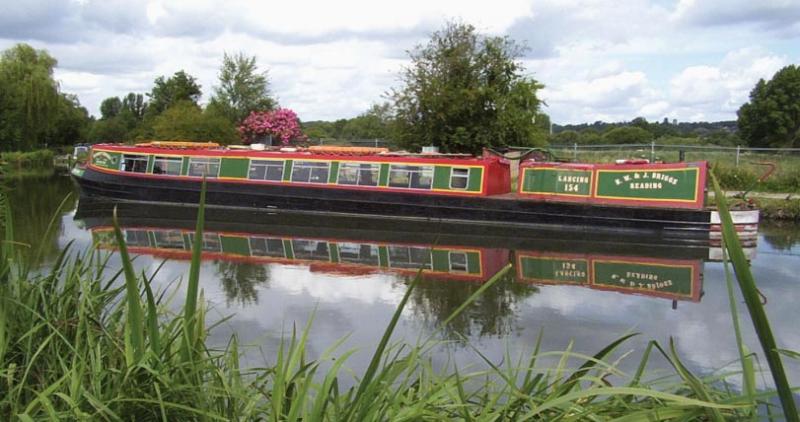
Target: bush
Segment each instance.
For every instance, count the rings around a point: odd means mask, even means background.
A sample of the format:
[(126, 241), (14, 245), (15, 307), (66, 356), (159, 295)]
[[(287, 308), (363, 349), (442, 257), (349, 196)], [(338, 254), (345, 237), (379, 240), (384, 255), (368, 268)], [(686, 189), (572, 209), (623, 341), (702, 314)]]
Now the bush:
[(744, 167), (729, 166), (720, 162), (716, 162), (711, 166), (717, 176), (722, 188), (728, 190), (754, 190), (758, 184), (758, 175), (751, 170)]
[(34, 170), (49, 169), (53, 168), (53, 161), (54, 155), (51, 150), (44, 149), (30, 152), (11, 152), (0, 154), (0, 162), (2, 162), (6, 168), (17, 171), (24, 170)]

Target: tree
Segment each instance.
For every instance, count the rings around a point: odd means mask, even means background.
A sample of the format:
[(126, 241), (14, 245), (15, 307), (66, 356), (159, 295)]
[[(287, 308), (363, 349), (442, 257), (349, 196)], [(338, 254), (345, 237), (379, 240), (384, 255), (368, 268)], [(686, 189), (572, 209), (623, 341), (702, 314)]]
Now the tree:
[(218, 108), (219, 112), (227, 117), (233, 122), (238, 124), (253, 111), (268, 111), (275, 108), (276, 102), (270, 95), (268, 84), (267, 72), (258, 72), (255, 57), (247, 57), (242, 52), (234, 56), (224, 55), (218, 78), (221, 85), (214, 88), (214, 95), (209, 103)]
[(81, 141), (85, 141), (88, 137), (91, 120), (88, 112), (86, 108), (81, 106), (77, 96), (70, 94), (60, 94), (60, 104), (54, 119), (52, 132), (48, 137), (50, 145), (71, 145)]
[(750, 94), (750, 101), (741, 106), (738, 112), (738, 125), (741, 136), (752, 147), (795, 147), (800, 146), (800, 66), (791, 65), (783, 68), (776, 73), (770, 81), (759, 80)]
[(147, 109), (152, 116), (158, 115), (179, 102), (190, 102), (196, 106), (202, 94), (201, 87), (197, 82), (195, 78), (182, 70), (177, 72), (172, 77), (165, 79), (163, 75), (155, 79), (151, 93), (147, 94), (150, 99)]
[(364, 113), (352, 119), (346, 120), (341, 129), (340, 137), (347, 139), (386, 139), (389, 135), (389, 129), (391, 118), (390, 106), (387, 102), (383, 104), (374, 104)]
[(296, 114), (292, 110), (284, 108), (280, 108), (273, 111), (257, 112), (253, 112), (243, 121), (238, 130), (243, 141), (247, 143), (262, 142), (268, 137), (278, 140), (285, 145), (290, 143), (291, 141), (305, 138), (300, 127), (299, 120)]
[(180, 101), (155, 118), (153, 124), (154, 139), (166, 140), (213, 141), (223, 143), (235, 142), (238, 138), (235, 128), (225, 117), (208, 110), (204, 111), (197, 105), (189, 101)]
[(121, 110), (123, 113), (126, 112), (130, 113), (132, 117), (139, 121), (143, 121), (148, 104), (148, 103), (144, 101), (144, 96), (141, 94), (131, 93), (126, 94), (128, 95), (122, 99)]
[(109, 119), (117, 116), (120, 112), (122, 108), (122, 101), (117, 97), (109, 97), (102, 101), (100, 106), (101, 118), (104, 119)]
[(653, 139), (653, 135), (649, 132), (641, 127), (629, 126), (620, 127), (614, 128), (603, 134), (603, 141), (609, 144), (635, 144), (650, 141)]
[(58, 62), (44, 50), (37, 50), (26, 44), (18, 44), (0, 54), (0, 149), (28, 149), (47, 141), (46, 137), (53, 131), (55, 119), (59, 109), (63, 105), (59, 91), (58, 83), (53, 79), (53, 70)]
[(446, 152), (478, 152), (484, 147), (511, 145), (531, 145), (545, 140), (543, 136), (536, 136), (541, 130), (534, 123), (541, 103), (536, 94), (543, 86), (533, 79), (523, 75), (524, 69), (520, 60), (524, 50), (508, 37), (492, 37), (479, 34), (472, 25), (450, 22), (440, 31), (434, 32), (426, 45), (417, 47), (409, 53), (412, 64), (400, 74), (403, 86), (391, 93), (395, 114), (396, 137), (400, 144), (408, 148), (416, 149), (424, 145), (436, 145)]

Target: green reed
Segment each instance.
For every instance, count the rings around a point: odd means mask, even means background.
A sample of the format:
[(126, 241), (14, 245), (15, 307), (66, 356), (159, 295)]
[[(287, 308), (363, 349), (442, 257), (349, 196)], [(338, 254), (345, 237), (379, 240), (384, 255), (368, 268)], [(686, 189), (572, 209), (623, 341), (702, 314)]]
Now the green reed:
[[(590, 357), (573, 351), (541, 351), (541, 335), (531, 350), (515, 359), (508, 354), (498, 365), (473, 346), (475, 353), (485, 364), (480, 367), (434, 366), (433, 354), (442, 349), (435, 336), (411, 344), (391, 339), (419, 276), (410, 285), (376, 347), (366, 372), (354, 377), (345, 365), (356, 349), (340, 351), (344, 338), (313, 359), (308, 357), (308, 339), (311, 323), (283, 339), (269, 367), (243, 369), (240, 364), (241, 349), (236, 335), (220, 350), (206, 346), (205, 306), (199, 280), (204, 208), (202, 191), (186, 294), (176, 313), (165, 291), (152, 291), (153, 274), (136, 273), (116, 219), (114, 223), (122, 269), (109, 272), (109, 255), (93, 250), (74, 251), (68, 246), (47, 271), (37, 275), (21, 270), (7, 206), (0, 201), (0, 222), (5, 238), (0, 248), (0, 420), (268, 420), (272, 421), (481, 420), (588, 420), (648, 421), (653, 420), (740, 419), (753, 417), (757, 404), (767, 402), (775, 393), (747, 388), (744, 394), (720, 387), (728, 376), (702, 377), (691, 373), (681, 361), (671, 344), (668, 350), (651, 341), (632, 375), (623, 372), (613, 354), (634, 334), (623, 336)], [(648, 370), (652, 350), (658, 350), (675, 370), (668, 376), (653, 377)], [(487, 289), (491, 289), (511, 267), (507, 267), (466, 300), (443, 324), (452, 320)]]

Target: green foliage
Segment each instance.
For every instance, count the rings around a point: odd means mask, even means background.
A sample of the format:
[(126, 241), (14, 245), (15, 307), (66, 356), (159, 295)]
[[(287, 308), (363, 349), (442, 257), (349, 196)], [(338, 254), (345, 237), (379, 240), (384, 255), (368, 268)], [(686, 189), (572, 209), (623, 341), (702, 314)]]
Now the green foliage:
[(401, 145), (414, 151), (425, 145), (437, 145), (445, 152), (463, 152), (478, 153), (484, 147), (512, 145), (535, 145), (544, 141), (543, 136), (537, 136), (541, 130), (535, 123), (541, 102), (536, 94), (542, 85), (525, 75), (520, 58), (524, 50), (510, 38), (486, 36), (478, 33), (473, 26), (460, 23), (448, 23), (442, 30), (434, 32), (426, 45), (421, 45), (410, 52), (411, 65), (400, 74), (403, 86), (390, 94), (395, 112), (394, 135)]
[(800, 147), (800, 66), (791, 65), (783, 68), (776, 73), (770, 81), (759, 80), (750, 94), (750, 101), (741, 106), (738, 112), (738, 125), (742, 138), (746, 140), (748, 145), (756, 147)]
[(238, 136), (232, 123), (225, 117), (214, 113), (213, 109), (209, 108), (204, 111), (194, 103), (184, 101), (177, 103), (155, 118), (153, 124), (154, 138), (160, 140), (214, 141), (224, 143), (234, 142), (238, 140)]
[(103, 100), (100, 106), (101, 115), (101, 119), (108, 119), (116, 117), (120, 112), (122, 108), (122, 101), (117, 97), (110, 97)]
[(633, 144), (649, 142), (653, 140), (653, 135), (646, 130), (636, 126), (629, 126), (625, 127), (618, 127), (610, 130), (602, 135), (604, 143), (613, 144)]
[(58, 62), (44, 50), (37, 50), (26, 44), (18, 44), (0, 54), (0, 150), (29, 150), (45, 144), (71, 144), (79, 139), (75, 138), (83, 134), (88, 120), (88, 115), (78, 102), (76, 97), (63, 95), (59, 92), (59, 87), (52, 74)]
[(53, 129), (48, 138), (48, 144), (52, 146), (71, 146), (78, 142), (86, 140), (89, 134), (92, 121), (88, 112), (85, 107), (81, 106), (76, 95), (68, 94), (61, 94), (59, 100), (60, 104), (53, 122)]
[(121, 100), (117, 97), (111, 97), (104, 100), (101, 104), (102, 117), (93, 123), (88, 134), (88, 139), (93, 142), (122, 142), (136, 139), (140, 134), (150, 133), (149, 122), (145, 122), (146, 111), (148, 106), (142, 94), (130, 93)]
[(226, 53), (223, 58), (223, 62), (219, 72), (219, 86), (214, 88), (214, 95), (211, 99), (209, 107), (216, 107), (218, 113), (226, 117), (235, 124), (239, 123), (253, 111), (268, 111), (274, 109), (277, 104), (270, 94), (267, 72), (258, 72), (255, 56), (249, 57), (240, 52), (234, 56), (230, 56)]
[(148, 95), (149, 99), (147, 110), (149, 115), (154, 116), (161, 113), (180, 102), (189, 102), (196, 105), (202, 94), (201, 87), (196, 81), (196, 78), (181, 70), (177, 72), (171, 77), (167, 79), (163, 76), (156, 78), (154, 82), (154, 86)]
[(6, 171), (19, 171), (35, 169), (51, 169), (53, 166), (53, 159), (54, 155), (51, 150), (37, 150), (29, 152), (9, 152), (0, 154), (0, 159)]
[[(711, 172), (711, 179), (721, 222), (724, 248), (734, 269), (740, 290), (744, 299), (757, 336), (761, 345), (773, 379), (784, 413), (783, 415), (787, 421), (795, 422), (800, 420), (791, 386), (786, 375), (776, 341), (770, 326), (768, 318), (761, 300), (762, 295), (758, 290), (756, 283), (751, 271), (749, 262), (746, 258), (730, 214), (725, 196), (713, 172)], [(740, 339), (738, 339), (740, 348), (743, 347)]]

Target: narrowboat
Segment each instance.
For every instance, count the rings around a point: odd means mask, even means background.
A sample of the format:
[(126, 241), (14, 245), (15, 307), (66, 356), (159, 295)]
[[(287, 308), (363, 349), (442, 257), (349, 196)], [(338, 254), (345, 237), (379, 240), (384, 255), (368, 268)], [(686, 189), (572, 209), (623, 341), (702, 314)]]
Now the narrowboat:
[[(513, 227), (550, 227), (581, 232), (625, 232), (707, 239), (718, 229), (719, 222), (715, 212), (705, 207), (706, 163), (643, 164), (633, 163), (615, 165), (552, 163), (531, 159), (523, 160), (518, 167), (518, 181), (512, 192), (511, 162), (503, 156), (487, 152), (480, 156), (456, 154), (417, 154), (373, 148), (324, 147), (267, 149), (248, 147), (222, 147), (212, 143), (151, 142), (134, 145), (100, 144), (91, 146), (86, 165), (74, 168), (72, 173), (84, 193), (125, 200), (197, 204), (202, 181), (207, 181), (207, 204), (213, 207), (250, 208), (315, 215), (350, 215), (382, 217), (412, 222), (433, 221)], [(758, 211), (743, 211), (736, 214), (744, 238), (754, 235)]]

